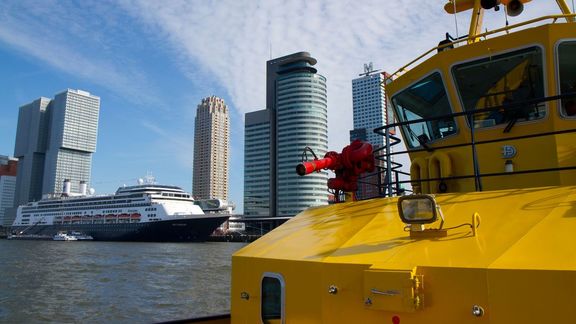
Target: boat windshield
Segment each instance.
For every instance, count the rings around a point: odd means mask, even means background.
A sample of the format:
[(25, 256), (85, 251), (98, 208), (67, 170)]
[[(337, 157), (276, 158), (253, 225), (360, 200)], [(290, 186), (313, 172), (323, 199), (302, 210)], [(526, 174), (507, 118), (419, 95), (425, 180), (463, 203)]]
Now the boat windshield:
[[(501, 109), (474, 115), (474, 128), (488, 127), (511, 122), (531, 120), (543, 118), (545, 114), (545, 107), (544, 103), (534, 104), (521, 104), (525, 102), (544, 97), (543, 64), (542, 51), (539, 47), (533, 47), (513, 52), (485, 58), (454, 66), (452, 71), (461, 101), (466, 111), (495, 107), (499, 107)], [(468, 116), (469, 124), (472, 116)]]
[[(435, 72), (392, 97), (392, 102), (397, 118), (402, 122), (431, 118), (448, 115), (452, 113), (443, 81), (439, 72)], [(404, 133), (409, 147), (412, 148), (425, 145), (426, 143), (440, 139), (452, 134), (456, 133), (456, 125), (453, 117), (419, 122), (403, 126)]]
[[(576, 41), (568, 41), (560, 44), (558, 48), (558, 57), (559, 67), (558, 65), (560, 80), (560, 90), (562, 95), (568, 95), (576, 93), (576, 62), (574, 59), (576, 56)], [(562, 98), (562, 116), (573, 118), (576, 117), (576, 97)]]

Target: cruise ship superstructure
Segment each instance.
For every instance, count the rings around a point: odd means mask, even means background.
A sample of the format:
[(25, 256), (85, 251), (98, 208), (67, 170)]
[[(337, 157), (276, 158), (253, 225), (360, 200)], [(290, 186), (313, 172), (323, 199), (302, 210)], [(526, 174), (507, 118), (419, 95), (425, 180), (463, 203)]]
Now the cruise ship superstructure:
[(192, 196), (178, 187), (151, 183), (121, 187), (112, 195), (84, 195), (72, 196), (65, 187), (64, 194), (45, 198), (39, 201), (27, 203), (18, 207), (17, 216), (12, 227), (13, 233), (25, 235), (46, 235), (51, 236), (61, 231), (79, 231), (91, 236), (96, 240), (107, 241), (168, 241), (172, 242), (197, 241), (205, 241), (214, 230), (228, 219), (229, 215), (215, 214), (205, 214), (199, 206), (195, 205)]

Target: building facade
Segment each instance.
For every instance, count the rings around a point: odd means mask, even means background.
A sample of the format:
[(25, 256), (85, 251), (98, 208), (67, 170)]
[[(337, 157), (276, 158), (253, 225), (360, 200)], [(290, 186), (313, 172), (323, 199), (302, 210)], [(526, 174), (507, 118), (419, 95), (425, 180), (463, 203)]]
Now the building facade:
[[(360, 78), (352, 80), (353, 114), (353, 123), (354, 129), (350, 131), (350, 140), (351, 142), (357, 139), (371, 143), (374, 149), (381, 148), (385, 146), (385, 140), (384, 136), (374, 133), (374, 129), (382, 126), (388, 123), (387, 108), (387, 103), (383, 83), (387, 73), (381, 73), (373, 70), (371, 63), (364, 66), (364, 72)], [(362, 176), (358, 184), (357, 197), (361, 199), (375, 197), (379, 195), (379, 190), (378, 185), (384, 181), (383, 174), (376, 171)], [(377, 160), (377, 165), (383, 166), (382, 162)]]
[(9, 216), (8, 209), (13, 207), (16, 183), (17, 167), (17, 159), (7, 157), (7, 156), (0, 156), (0, 226), (8, 227), (12, 225), (13, 218)]
[[(311, 147), (319, 157), (327, 152), (327, 90), (325, 77), (319, 75), (314, 67), (317, 61), (306, 52), (301, 52), (267, 61), (267, 109), (246, 114), (245, 167), (245, 183), (244, 214), (248, 216), (258, 215), (263, 216), (293, 216), (309, 207), (328, 204), (327, 172), (319, 172), (303, 177), (298, 176), (295, 171), (296, 165), (301, 162), (301, 156), (305, 147)], [(257, 157), (268, 157), (268, 168), (265, 162)], [(269, 194), (263, 194), (263, 188), (269, 188)]]
[(80, 182), (90, 183), (92, 155), (96, 149), (100, 103), (100, 98), (85, 91), (69, 89), (55, 95), (55, 99), (40, 98), (29, 104), (20, 107), (14, 156), (18, 158), (18, 173), (16, 187), (15, 206), (32, 201), (41, 199), (43, 194), (54, 193), (61, 193), (65, 179), (70, 179), (72, 187), (72, 192), (80, 192)]
[(382, 126), (387, 123), (387, 106), (384, 87), (382, 85), (385, 78), (385, 73), (380, 73), (376, 71), (372, 71), (368, 70), (362, 77), (352, 80), (353, 116), (353, 125), (354, 129), (351, 133), (351, 141), (353, 140), (352, 136), (354, 131), (365, 130), (366, 140), (374, 146), (382, 147), (385, 141), (384, 137), (373, 132), (374, 129)]
[(194, 152), (193, 179), (193, 194), (196, 199), (220, 199), (228, 201), (229, 193), (229, 139), (230, 135), (229, 124), (230, 124), (228, 108), (223, 99), (213, 96), (202, 99), (203, 100), (198, 106), (195, 121)]
[(244, 172), (244, 215), (249, 216), (268, 216), (271, 212), (271, 200), (273, 196), (270, 178), (271, 178), (271, 144), (273, 140), (271, 131), (272, 117), (273, 115), (271, 110), (261, 110), (245, 114), (245, 128), (244, 161), (245, 165)]

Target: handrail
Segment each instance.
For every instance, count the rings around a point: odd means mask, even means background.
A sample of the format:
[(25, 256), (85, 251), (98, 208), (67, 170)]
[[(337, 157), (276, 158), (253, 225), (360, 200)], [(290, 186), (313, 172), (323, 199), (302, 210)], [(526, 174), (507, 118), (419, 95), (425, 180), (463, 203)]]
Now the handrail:
[[(546, 172), (568, 170), (576, 169), (576, 166), (544, 169), (526, 170), (521, 171), (487, 174), (480, 174), (477, 162), (478, 158), (475, 152), (476, 146), (496, 142), (556, 135), (570, 133), (576, 133), (576, 129), (570, 129), (541, 133), (537, 133), (518, 136), (510, 136), (489, 140), (475, 141), (474, 137), (475, 129), (473, 121), (473, 117), (475, 115), (497, 110), (504, 107), (510, 111), (515, 111), (524, 109), (529, 106), (551, 101), (576, 97), (576, 92), (565, 94), (533, 99), (517, 103), (474, 110), (470, 110), (432, 117), (394, 123), (382, 126), (374, 129), (375, 133), (388, 137), (389, 136), (389, 129), (401, 126), (448, 118), (463, 117), (472, 117), (472, 120), (470, 124), (471, 142), (448, 145), (436, 145), (432, 147), (435, 150), (439, 150), (457, 147), (471, 146), (473, 151), (474, 175), (468, 175), (447, 177), (440, 179), (421, 179), (418, 181), (439, 181), (444, 180), (474, 178), (476, 190), (481, 192), (482, 188), (480, 180), (483, 177), (508, 175), (541, 172)], [(429, 150), (429, 148), (413, 148), (398, 152), (391, 152), (389, 146), (386, 146), (382, 149), (377, 149), (374, 153), (385, 150), (385, 154), (376, 156), (377, 160), (383, 158), (387, 161), (388, 171), (390, 164), (390, 157), (393, 155), (404, 154)], [(390, 195), (392, 194), (391, 182), (389, 181), (385, 185)], [(403, 183), (410, 183), (413, 181), (410, 180), (406, 181), (396, 181), (397, 185)]]
[[(541, 21), (551, 19), (553, 25), (559, 19), (565, 18), (566, 19), (572, 18), (572, 19), (576, 18), (576, 13), (571, 14), (549, 15), (536, 18), (527, 21), (489, 31), (476, 35), (475, 38), (479, 39), (483, 37), (486, 40), (487, 36), (506, 31), (507, 32), (513, 29)], [(410, 62), (403, 66), (393, 73), (385, 77), (383, 81), (382, 80), (382, 85), (386, 84), (386, 81), (390, 80), (397, 76), (404, 71), (410, 66), (418, 62), (432, 52), (450, 47), (455, 44), (464, 43), (468, 43), (468, 38), (460, 38), (448, 43), (434, 47)]]

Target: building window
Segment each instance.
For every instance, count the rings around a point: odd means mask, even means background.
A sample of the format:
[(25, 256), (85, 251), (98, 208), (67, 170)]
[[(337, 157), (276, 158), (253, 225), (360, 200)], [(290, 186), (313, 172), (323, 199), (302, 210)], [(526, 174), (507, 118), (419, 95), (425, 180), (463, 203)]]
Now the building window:
[(572, 41), (570, 42), (565, 42), (560, 44), (558, 48), (558, 64), (560, 88), (560, 94), (569, 96), (570, 97), (563, 98), (561, 102), (562, 109), (561, 110), (562, 116), (576, 118), (576, 65), (573, 58), (576, 57), (576, 41)]
[(266, 324), (279, 323), (284, 323), (285, 293), (285, 284), (282, 275), (275, 273), (264, 273), (261, 285), (261, 294), (262, 298), (261, 303), (261, 316), (262, 322)]

